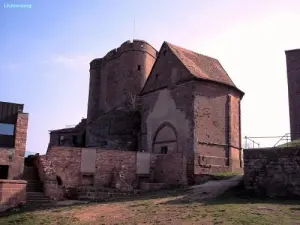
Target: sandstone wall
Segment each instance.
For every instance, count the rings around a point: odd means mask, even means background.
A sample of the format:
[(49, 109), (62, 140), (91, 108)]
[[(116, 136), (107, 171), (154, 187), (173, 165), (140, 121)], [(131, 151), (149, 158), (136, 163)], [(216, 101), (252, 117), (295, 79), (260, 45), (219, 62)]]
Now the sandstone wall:
[(154, 182), (163, 183), (170, 185), (186, 185), (188, 184), (187, 173), (187, 161), (186, 157), (183, 157), (181, 153), (174, 153), (170, 154), (151, 154), (151, 159), (152, 164), (151, 168), (152, 178)]
[[(150, 72), (155, 61), (157, 52), (153, 47), (144, 41), (135, 40), (123, 43), (120, 47), (109, 52), (102, 58), (93, 60), (90, 64), (90, 84), (88, 105), (86, 143), (88, 147), (104, 147), (112, 149), (119, 149), (126, 148), (128, 144), (130, 149), (132, 148), (128, 142), (137, 142), (137, 138), (133, 129), (125, 131), (132, 120), (125, 113), (129, 111), (133, 112), (138, 110), (137, 101), (137, 96), (141, 90)], [(121, 125), (118, 132), (116, 124)], [(134, 149), (138, 149), (137, 145)]]
[[(91, 169), (90, 173), (82, 172), (82, 148), (68, 147), (50, 147), (46, 155), (38, 157), (36, 164), (39, 170), (39, 176), (44, 185), (44, 191), (46, 195), (54, 199), (61, 199), (65, 194), (67, 189), (89, 185), (97, 188), (99, 187), (116, 188), (121, 190), (137, 188), (138, 184), (137, 167), (137, 152), (101, 149), (96, 149), (96, 157), (92, 159), (85, 158), (85, 164), (87, 160), (91, 160), (90, 165), (94, 165), (95, 170)], [(172, 154), (151, 154), (149, 159), (150, 171), (150, 182), (159, 182), (174, 185), (183, 185), (187, 184), (187, 159), (180, 153)], [(86, 152), (94, 150), (85, 148)], [(61, 184), (59, 184), (57, 176), (61, 180)]]
[(27, 182), (23, 180), (0, 180), (0, 212), (17, 206), (21, 204), (25, 204), (26, 202), (26, 186)]
[(300, 148), (290, 147), (286, 148), (275, 148), (253, 149), (245, 149), (243, 155), (244, 153), (244, 182), (246, 189), (255, 193), (272, 197), (277, 197), (300, 196), (300, 152)]
[[(82, 148), (68, 147), (50, 147), (46, 155), (39, 156), (37, 162), (37, 166), (39, 170), (39, 175), (44, 187), (44, 191), (46, 195), (54, 199), (61, 199), (64, 195), (65, 191), (70, 188), (75, 188), (88, 184), (98, 187), (107, 187), (115, 184), (118, 175), (120, 171), (124, 174), (124, 179), (128, 185), (135, 185), (136, 179), (136, 152), (97, 149), (95, 161), (95, 173), (91, 174), (85, 174), (81, 172), (81, 158)], [(57, 183), (59, 178), (61, 180), (61, 184)]]
[[(159, 147), (168, 146), (169, 151), (175, 153), (180, 153), (186, 158), (188, 166), (186, 171), (191, 180), (194, 172), (193, 169), (193, 93), (194, 88), (193, 82), (185, 82), (190, 75), (186, 68), (182, 64), (167, 45), (165, 43), (160, 50), (157, 60), (154, 65), (150, 75), (140, 95), (141, 115), (141, 150), (145, 151), (158, 153), (160, 151)], [(158, 145), (156, 141), (157, 135), (159, 131), (163, 126), (167, 126), (173, 130), (177, 138), (176, 142), (164, 142)], [(167, 140), (167, 136), (161, 136), (160, 138)]]
[(131, 95), (137, 95), (141, 90), (146, 80), (155, 61), (157, 52), (151, 45), (144, 41), (135, 40), (132, 42), (128, 41), (122, 44), (119, 48), (111, 50), (102, 58), (94, 59), (90, 64), (90, 83), (88, 107), (88, 123), (97, 117), (100, 112), (106, 112), (116, 108), (121, 108), (126, 109), (129, 107), (127, 103), (131, 101)]
[(194, 117), (195, 121), (194, 134), (194, 156), (195, 174), (209, 173), (232, 170), (236, 168), (240, 168), (240, 152), (241, 148), (240, 137), (240, 110), (239, 106), (240, 102), (240, 97), (237, 92), (225, 86), (203, 81), (199, 81), (193, 85), (195, 85)]
[(87, 136), (89, 147), (95, 147), (102, 148), (124, 150), (135, 151), (139, 148), (138, 141), (138, 134), (140, 130), (140, 114), (137, 112), (130, 112), (115, 110), (104, 114), (100, 116), (96, 119), (90, 123), (87, 129), (88, 137)]
[(136, 186), (136, 152), (126, 151), (111, 150), (97, 149), (96, 159), (95, 186), (104, 186), (108, 187), (110, 186), (114, 186), (119, 172), (123, 172), (124, 177), (125, 182), (130, 185)]

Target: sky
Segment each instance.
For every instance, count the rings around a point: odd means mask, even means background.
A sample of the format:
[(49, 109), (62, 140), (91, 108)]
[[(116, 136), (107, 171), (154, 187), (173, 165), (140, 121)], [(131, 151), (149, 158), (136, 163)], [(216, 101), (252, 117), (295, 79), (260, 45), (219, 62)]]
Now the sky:
[[(242, 101), (242, 136), (281, 136), (289, 132), (289, 118), (285, 50), (300, 48), (300, 0), (251, 0), (125, 0), (19, 0), (0, 0), (0, 101), (23, 103), (25, 112), (29, 112), (29, 122), (27, 142), (27, 151), (45, 153), (49, 140), (49, 130), (57, 129), (76, 124), (87, 114), (89, 74), (89, 63), (92, 59), (104, 56), (108, 51), (133, 38), (145, 40), (158, 50), (163, 42), (167, 41), (183, 47), (218, 59), (238, 88), (246, 93)], [(5, 4), (18, 4), (16, 3), (29, 4), (31, 8), (7, 8)], [(261, 144), (275, 144), (277, 140), (276, 139), (258, 140)]]

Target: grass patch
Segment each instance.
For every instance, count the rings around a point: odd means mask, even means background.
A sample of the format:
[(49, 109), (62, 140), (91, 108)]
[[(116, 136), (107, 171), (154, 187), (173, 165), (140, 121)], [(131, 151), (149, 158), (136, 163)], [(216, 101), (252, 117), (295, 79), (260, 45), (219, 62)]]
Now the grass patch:
[(284, 144), (276, 146), (277, 147), (299, 147), (300, 145), (300, 139), (296, 139), (298, 140), (294, 140)]
[(229, 178), (242, 174), (238, 172), (218, 172), (213, 174), (212, 174), (214, 179), (217, 180), (229, 179)]
[(169, 191), (163, 191), (150, 194), (121, 201), (116, 201), (100, 203), (94, 203), (77, 206), (65, 207), (48, 209), (38, 208), (26, 208), (18, 212), (14, 212), (0, 218), (0, 224), (27, 225), (55, 225), (59, 224), (64, 225), (72, 224), (79, 225), (124, 224), (188, 224), (198, 224), (247, 225), (290, 224), (300, 224), (300, 200), (287, 200), (265, 199), (257, 198), (252, 196), (244, 190), (243, 183), (225, 193), (217, 198), (204, 201), (193, 199), (186, 200), (189, 193), (183, 190)]

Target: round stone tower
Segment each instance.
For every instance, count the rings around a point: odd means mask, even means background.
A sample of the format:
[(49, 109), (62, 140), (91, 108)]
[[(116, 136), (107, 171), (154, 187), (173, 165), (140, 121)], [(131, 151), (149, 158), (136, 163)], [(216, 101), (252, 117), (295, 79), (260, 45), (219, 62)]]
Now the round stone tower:
[(104, 112), (108, 112), (115, 109), (124, 110), (126, 111), (135, 106), (135, 101), (136, 97), (141, 90), (146, 80), (149, 75), (157, 56), (157, 52), (151, 45), (144, 41), (138, 40), (134, 40), (133, 42), (129, 41), (123, 43), (120, 47), (109, 52), (102, 58), (93, 60), (90, 64), (90, 76), (89, 97), (88, 104), (87, 123), (92, 121)]

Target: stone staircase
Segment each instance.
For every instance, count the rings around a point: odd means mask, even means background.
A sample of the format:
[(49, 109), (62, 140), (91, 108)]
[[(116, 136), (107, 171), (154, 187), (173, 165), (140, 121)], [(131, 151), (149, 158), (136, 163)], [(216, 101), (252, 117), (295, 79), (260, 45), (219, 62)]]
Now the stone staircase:
[(24, 178), (27, 182), (26, 192), (27, 198), (27, 203), (30, 204), (34, 203), (35, 204), (46, 204), (51, 203), (51, 199), (44, 195), (43, 190), (43, 186), (41, 182), (40, 181), (37, 170), (35, 167), (29, 166), (25, 166), (24, 169)]
[(25, 193), (27, 194), (27, 203), (32, 204), (32, 203), (37, 204), (47, 204), (51, 203), (51, 199), (49, 197), (45, 196), (43, 192), (29, 192)]
[(42, 204), (47, 203), (51, 203), (51, 199), (49, 197), (45, 196), (43, 192), (43, 188), (42, 183), (38, 180), (27, 180), (27, 187), (26, 191), (27, 197), (27, 203), (37, 203)]

